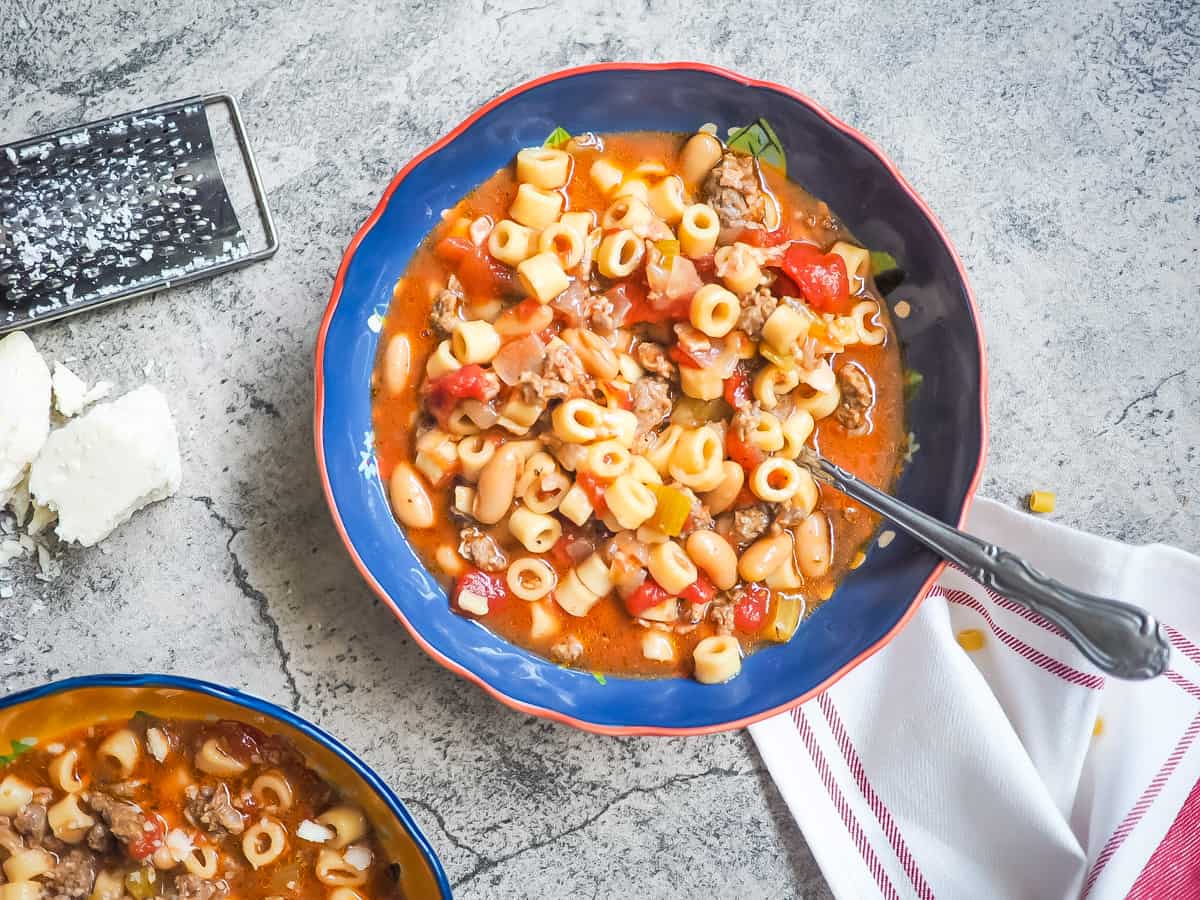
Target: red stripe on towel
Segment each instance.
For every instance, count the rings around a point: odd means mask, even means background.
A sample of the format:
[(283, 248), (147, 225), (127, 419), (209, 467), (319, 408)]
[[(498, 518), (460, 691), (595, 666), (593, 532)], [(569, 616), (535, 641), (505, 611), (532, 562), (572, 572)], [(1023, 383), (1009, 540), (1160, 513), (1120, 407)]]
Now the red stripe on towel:
[(1174, 670), (1168, 668), (1163, 674), (1167, 680), (1179, 687), (1194, 698), (1200, 699), (1200, 687), (1184, 677)]
[(1154, 900), (1165, 897), (1200, 897), (1200, 782), (1196, 783), (1164, 838), (1150, 858), (1128, 895), (1127, 900)]
[[(985, 585), (979, 584), (980, 588), (985, 591), (989, 598), (999, 606), (1007, 611), (1011, 612), (1047, 631), (1065, 638), (1060, 629), (1040, 614), (1023, 605), (1004, 597)], [(972, 577), (961, 567), (950, 563), (948, 567), (965, 575), (969, 578)]]
[(1178, 649), (1190, 660), (1200, 666), (1200, 649), (1187, 638), (1170, 625), (1164, 625), (1164, 631), (1173, 645)]
[(882, 894), (890, 900), (899, 900), (899, 896), (839, 787), (820, 748), (802, 707), (798, 706), (791, 711), (791, 715), (812, 762), (845, 826)]
[(1103, 847), (1085, 881), (1082, 898), (1086, 898), (1109, 860), (1113, 857), (1153, 804), (1200, 732), (1200, 713), (1191, 722), (1160, 769)]
[(941, 588), (940, 593), (949, 602), (965, 606), (975, 611), (983, 617), (991, 630), (1001, 642), (1019, 655), (1046, 671), (1068, 682), (1096, 690), (1103, 688), (1105, 681), (1102, 676), (1083, 672), (1053, 658), (1031, 646), (998, 625), (982, 602), (966, 592)]
[(886, 805), (877, 794), (870, 783), (857, 751), (849, 737), (828, 693), (818, 696), (818, 705), (824, 714), (835, 739), (862, 795), (871, 809), (917, 894), (920, 900), (934, 900), (934, 894), (927, 883)]

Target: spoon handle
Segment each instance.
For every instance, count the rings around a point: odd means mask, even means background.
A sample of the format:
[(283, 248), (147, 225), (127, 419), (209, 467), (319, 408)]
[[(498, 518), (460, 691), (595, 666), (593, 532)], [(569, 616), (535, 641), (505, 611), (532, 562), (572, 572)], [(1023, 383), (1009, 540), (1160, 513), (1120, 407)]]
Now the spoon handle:
[(1059, 628), (1101, 671), (1124, 679), (1145, 679), (1159, 676), (1169, 663), (1170, 647), (1157, 620), (1145, 611), (1127, 603), (1083, 593), (1046, 576), (1009, 551), (951, 527), (877, 489), (824, 458), (811, 454), (804, 460), (817, 477), (891, 520), (900, 528), (962, 570), (979, 583), (1043, 616)]

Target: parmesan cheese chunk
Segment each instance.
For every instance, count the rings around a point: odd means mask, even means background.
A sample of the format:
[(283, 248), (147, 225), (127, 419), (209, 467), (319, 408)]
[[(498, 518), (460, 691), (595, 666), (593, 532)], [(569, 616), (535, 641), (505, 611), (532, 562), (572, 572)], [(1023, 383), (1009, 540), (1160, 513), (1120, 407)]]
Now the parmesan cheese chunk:
[(39, 505), (58, 511), (57, 533), (61, 539), (91, 546), (99, 542), (140, 509), (177, 491), (181, 480), (181, 467), (176, 430), (165, 397), (157, 388), (147, 385), (93, 409), (54, 432), (32, 466), (29, 489)]
[(6, 505), (10, 493), (20, 482), (27, 468), (41, 450), (49, 432), (51, 380), (48, 368), (28, 337), (22, 332), (16, 332), (0, 340), (0, 506)]
[(82, 411), (88, 391), (87, 384), (61, 363), (56, 362), (53, 369), (52, 382), (55, 406), (59, 413), (65, 417), (70, 418)]

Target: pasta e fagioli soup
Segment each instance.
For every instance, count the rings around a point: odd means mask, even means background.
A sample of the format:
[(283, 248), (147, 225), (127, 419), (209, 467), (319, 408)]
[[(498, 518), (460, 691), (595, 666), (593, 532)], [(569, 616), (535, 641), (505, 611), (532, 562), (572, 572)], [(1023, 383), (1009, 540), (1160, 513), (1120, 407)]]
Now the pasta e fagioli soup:
[(883, 489), (891, 486), (905, 451), (899, 344), (872, 275), (870, 254), (827, 207), (762, 160), (725, 145), (714, 134), (635, 133), (578, 136), (526, 151), (445, 213), (395, 286), (372, 383), (374, 430), (379, 468), (397, 519), (428, 568), (445, 581), (454, 611), (564, 665), (622, 674), (692, 677), (716, 684), (738, 675), (744, 655), (766, 643), (789, 641), (808, 610), (831, 596), (840, 577), (863, 560), (861, 548), (878, 525), (873, 514), (816, 482), (797, 459), (806, 444)]
[(55, 736), (43, 737), (11, 760), (0, 756), (0, 900), (145, 900), (156, 897), (184, 900), (289, 897), (352, 900), (404, 897), (400, 870), (385, 854), (364, 811), (316, 773), (289, 739), (235, 720), (171, 718), (143, 713), (102, 721)]

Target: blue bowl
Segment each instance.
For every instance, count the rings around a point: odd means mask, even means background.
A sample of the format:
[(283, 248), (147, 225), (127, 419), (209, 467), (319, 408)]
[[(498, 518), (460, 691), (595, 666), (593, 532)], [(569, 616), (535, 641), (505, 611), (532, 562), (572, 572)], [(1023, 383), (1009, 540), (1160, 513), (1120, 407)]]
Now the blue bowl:
[(871, 549), (866, 560), (805, 623), (788, 644), (763, 649), (748, 658), (739, 677), (717, 688), (686, 679), (603, 678), (568, 670), (501, 639), (476, 622), (450, 612), (444, 591), (422, 566), (392, 515), (372, 458), (370, 390), (380, 319), (414, 250), (438, 220), (439, 213), (511, 161), (518, 148), (539, 144), (557, 125), (575, 131), (659, 130), (689, 132), (709, 121), (724, 128), (766, 118), (786, 151), (788, 176), (828, 203), (867, 246), (894, 254), (908, 274), (899, 295), (911, 302), (913, 314), (896, 321), (908, 364), (925, 378), (909, 409), (909, 422), (919, 447), (897, 485), (898, 497), (950, 524), (961, 525), (978, 482), (986, 446), (986, 374), (978, 315), (961, 263), (937, 220), (878, 147), (793, 90), (701, 64), (598, 64), (559, 72), (516, 88), (489, 103), (402, 169), (346, 251), (318, 337), (315, 364), (315, 437), (318, 463), (333, 518), (357, 566), (372, 587), (431, 656), (514, 708), (601, 733), (678, 735), (742, 727), (815, 696), (885, 644), (912, 615), (941, 570), (940, 560), (905, 536)]
[(269, 734), (285, 735), (304, 755), (309, 765), (351, 802), (364, 810), (388, 859), (400, 863), (401, 883), (407, 897), (452, 897), (449, 881), (434, 851), (396, 794), (364, 763), (339, 741), (297, 716), (266, 701), (221, 686), (189, 678), (164, 675), (95, 675), (59, 681), (0, 698), (0, 752), (6, 751), (12, 742), (32, 738), (45, 741), (104, 719), (116, 721), (142, 711), (165, 717), (230, 718), (250, 724)]

